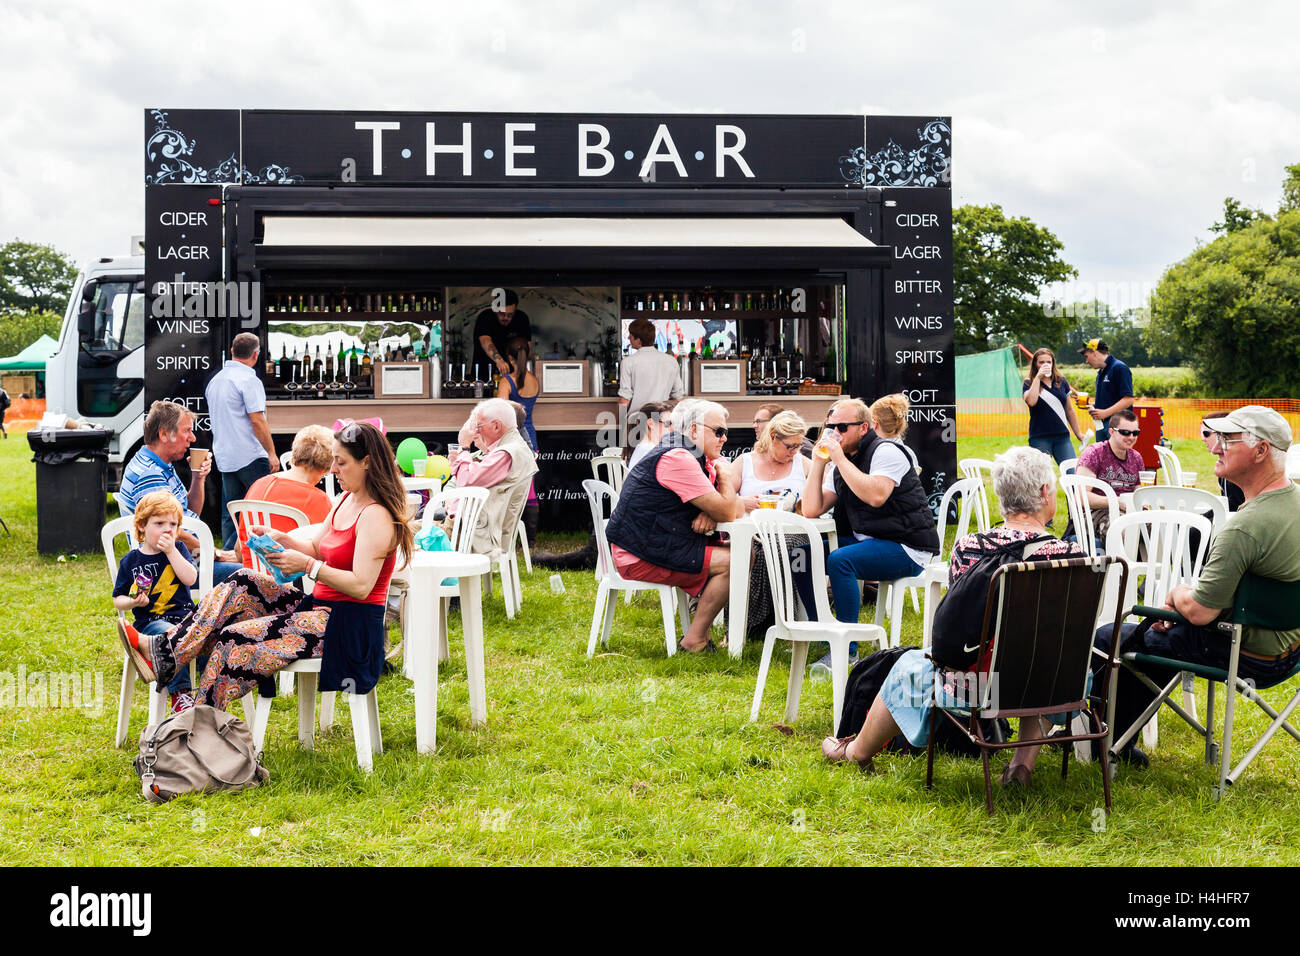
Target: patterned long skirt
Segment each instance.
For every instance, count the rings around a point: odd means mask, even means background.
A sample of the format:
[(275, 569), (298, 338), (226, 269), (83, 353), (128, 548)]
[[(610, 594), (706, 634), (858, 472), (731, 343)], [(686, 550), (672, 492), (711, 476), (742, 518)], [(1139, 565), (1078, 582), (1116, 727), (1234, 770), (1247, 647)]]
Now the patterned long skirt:
[(283, 667), (294, 661), (322, 656), (323, 638), (330, 612), (329, 606), (312, 606), (309, 598), (293, 586), (277, 584), (272, 577), (241, 568), (225, 582), (208, 592), (193, 612), (159, 641), (155, 653), (164, 672), (168, 671), (168, 657), (175, 667), (186, 666), (193, 658), (209, 656), (196, 696), (198, 701), (222, 710), (258, 686), (269, 690), (274, 684), (269, 680)]

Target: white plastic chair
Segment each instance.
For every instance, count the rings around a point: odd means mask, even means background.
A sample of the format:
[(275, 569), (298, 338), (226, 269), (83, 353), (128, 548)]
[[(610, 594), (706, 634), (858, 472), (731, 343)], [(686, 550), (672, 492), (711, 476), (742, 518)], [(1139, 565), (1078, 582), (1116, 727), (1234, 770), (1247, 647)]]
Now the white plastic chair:
[(1091, 505), (1088, 498), (1088, 491), (1105, 496), (1109, 513), (1109, 526), (1112, 526), (1121, 513), (1118, 497), (1110, 485), (1094, 477), (1077, 475), (1066, 475), (1059, 480), (1065, 494), (1068, 512), (1078, 543), (1086, 556), (1098, 555), (1103, 549), (1098, 549), (1095, 531), (1091, 516)]
[[(435, 524), (434, 513), (440, 510), (446, 510), (451, 503), (456, 502), (456, 511), (453, 517), (451, 532), (449, 536), (452, 550), (467, 554), (472, 553), (473, 533), (489, 495), (488, 489), (477, 487), (447, 487), (434, 494), (426, 505), (421, 524), (420, 534), (428, 530)], [(446, 615), (449, 599), (459, 595), (458, 585), (445, 586), (439, 585), (437, 595), (441, 614)], [(406, 592), (404, 588), (399, 610), (400, 631), (404, 643), (407, 629), (407, 607)], [(448, 658), (449, 650), (445, 642), (438, 650), (440, 661)], [(399, 556), (398, 564), (403, 563)], [(447, 631), (444, 625), (443, 634)]]
[[(787, 724), (796, 718), (809, 644), (814, 641), (828, 641), (831, 649), (832, 693), (832, 733), (836, 732), (842, 712), (848, 672), (849, 644), (855, 641), (885, 646), (886, 632), (877, 624), (838, 622), (832, 615), (826, 593), (826, 578), (819, 532), (810, 520), (801, 516), (773, 509), (757, 509), (748, 515), (757, 527), (756, 536), (764, 554), (773, 601), (775, 622), (766, 633), (750, 714), (750, 722), (757, 720), (767, 675), (776, 641), (785, 640), (793, 643), (785, 716)], [(813, 544), (806, 552), (810, 557), (815, 620), (796, 620), (797, 593), (793, 584), (788, 536), (800, 535)]]
[(531, 574), (533, 570), (530, 549), (528, 544), (526, 526), (521, 518), (516, 524), (512, 547), (516, 550), (522, 550), (522, 552), (526, 573)]
[(961, 496), (953, 544), (968, 535), (975, 508), (978, 480), (965, 478), (956, 481), (946, 490), (940, 503), (937, 530), (941, 546), (940, 555), (922, 572), (925, 590), (922, 647), (927, 650), (931, 644), (934, 614), (943, 592), (947, 589), (951, 549), (946, 543), (948, 515), (954, 499)]
[(1201, 515), (1212, 513), (1212, 536), (1221, 529), (1228, 516), (1227, 499), (1200, 489), (1166, 485), (1137, 488), (1133, 493), (1134, 511), (1149, 510), (1162, 510), (1183, 511)]
[(976, 511), (978, 498), (982, 491), (982, 484), (978, 478), (962, 478), (952, 484), (941, 500), (936, 529), (941, 549), (934, 560), (917, 575), (880, 583), (873, 621), (876, 626), (886, 622), (889, 628), (889, 646), (898, 647), (901, 643), (901, 622), (905, 595), (911, 590), (915, 610), (915, 588), (925, 588), (925, 602), (923, 618), (923, 647), (928, 647), (934, 612), (939, 596), (938, 588), (946, 587), (950, 549), (945, 547), (948, 511), (954, 498), (961, 495), (957, 539), (968, 534), (971, 517)]
[[(1194, 585), (1203, 567), (1212, 531), (1210, 521), (1198, 513), (1164, 510), (1148, 510), (1122, 515), (1111, 524), (1106, 541), (1106, 554), (1125, 558), (1130, 567), (1127, 593), (1120, 597), (1116, 581), (1108, 582), (1107, 594), (1099, 621), (1113, 620), (1117, 599), (1121, 609), (1131, 608), (1136, 604), (1161, 607), (1169, 591), (1180, 585)], [(1153, 717), (1143, 730), (1143, 739), (1149, 750), (1158, 744), (1158, 721)], [(1195, 701), (1191, 681), (1184, 684), (1184, 704), (1189, 713), (1195, 716)], [(1190, 549), (1190, 534), (1193, 529), (1201, 535), (1195, 553)]]
[(1300, 480), (1300, 444), (1292, 444), (1286, 454), (1286, 475), (1288, 479), (1293, 481)]
[[(214, 544), (210, 529), (198, 519), (185, 515), (181, 528), (197, 537), (201, 544), (200, 553), (199, 575), (191, 594), (196, 603), (213, 587)], [(134, 547), (134, 516), (121, 516), (107, 522), (101, 530), (101, 543), (106, 559), (111, 584), (115, 583), (119, 564), (115, 551), (115, 539), (120, 534), (126, 535), (128, 548)], [(126, 742), (137, 674), (129, 658), (124, 655), (115, 738), (115, 747), (121, 748)], [(169, 701), (164, 688), (159, 688), (156, 682), (149, 682), (149, 724), (156, 724), (166, 717)], [(118, 611), (118, 617), (125, 620), (125, 612)], [(193, 667), (191, 663), (191, 680), (193, 683)]]
[(591, 459), (592, 470), (594, 479), (608, 484), (615, 493), (619, 493), (627, 474), (627, 467), (622, 455), (622, 448), (609, 448)]
[(659, 595), (667, 653), (670, 658), (677, 652), (677, 621), (674, 615), (675, 600), (683, 637), (690, 626), (687, 594), (680, 589), (667, 585), (625, 579), (617, 573), (606, 534), (606, 511), (612, 512), (617, 503), (618, 495), (610, 485), (601, 481), (588, 479), (581, 482), (589, 501), (598, 549), (597, 573), (599, 582), (595, 599), (587, 652), (589, 659), (594, 655), (598, 637), (603, 645), (608, 646), (617, 601), (616, 591), (654, 591)]
[(1183, 482), (1181, 463), (1175, 452), (1171, 449), (1158, 444), (1154, 446), (1159, 460), (1160, 466), (1164, 473), (1166, 485), (1180, 487)]
[[(383, 751), (377, 703), (377, 685), (365, 694), (347, 693), (351, 712), (353, 737), (358, 766), (368, 774), (373, 768), (373, 756)], [(296, 675), (298, 682), (298, 740), (305, 749), (312, 749), (314, 742), (315, 709), (321, 662), (320, 657), (291, 662), (280, 670), (280, 674)], [(258, 696), (253, 706), (250, 726), (256, 751), (263, 752), (273, 698)], [(325, 692), (321, 697), (320, 730), (325, 733), (332, 727), (334, 692)], [(243, 699), (245, 714), (250, 712), (250, 694)]]
[(1059, 464), (1059, 473), (1062, 478), (1070, 476), (1073, 470), (1077, 465), (1078, 461), (1077, 457), (1063, 460)]
[(984, 484), (986, 472), (991, 481), (993, 462), (985, 459), (967, 458), (959, 461), (959, 470), (964, 478), (973, 478), (979, 480), (979, 486), (975, 499), (975, 512), (977, 531), (981, 533), (988, 531), (991, 525), (988, 494)]

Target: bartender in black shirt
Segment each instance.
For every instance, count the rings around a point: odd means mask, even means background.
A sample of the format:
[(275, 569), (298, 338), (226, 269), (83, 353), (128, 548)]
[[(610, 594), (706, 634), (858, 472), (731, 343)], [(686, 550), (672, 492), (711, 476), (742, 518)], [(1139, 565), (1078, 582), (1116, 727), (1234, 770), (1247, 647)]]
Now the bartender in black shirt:
[(480, 364), (486, 367), (494, 366), (504, 375), (511, 370), (505, 357), (506, 343), (513, 338), (531, 339), (531, 327), (528, 315), (518, 308), (518, 296), (512, 289), (493, 289), (491, 307), (480, 312), (474, 326), (474, 347), (473, 360), (476, 370)]

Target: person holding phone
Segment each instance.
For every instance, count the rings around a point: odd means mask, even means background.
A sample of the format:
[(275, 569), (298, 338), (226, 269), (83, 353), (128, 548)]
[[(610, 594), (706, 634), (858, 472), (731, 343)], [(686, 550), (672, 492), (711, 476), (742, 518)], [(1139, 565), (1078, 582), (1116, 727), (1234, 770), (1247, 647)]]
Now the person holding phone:
[(1028, 442), (1030, 446), (1052, 456), (1058, 464), (1076, 456), (1069, 437), (1071, 433), (1081, 442), (1083, 437), (1074, 404), (1070, 397), (1070, 385), (1058, 370), (1053, 350), (1042, 347), (1034, 352), (1030, 362), (1030, 377), (1024, 380), (1021, 393), (1030, 413)]

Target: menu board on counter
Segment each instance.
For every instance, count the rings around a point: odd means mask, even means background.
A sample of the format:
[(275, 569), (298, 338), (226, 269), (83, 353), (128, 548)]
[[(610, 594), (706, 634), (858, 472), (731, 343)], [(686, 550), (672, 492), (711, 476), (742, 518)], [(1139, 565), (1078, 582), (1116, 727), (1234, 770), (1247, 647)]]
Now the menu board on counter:
[(955, 375), (953, 338), (952, 195), (949, 189), (903, 189), (886, 189), (882, 220), (883, 241), (894, 247), (893, 267), (883, 273), (884, 351), (884, 393), (903, 392), (910, 404), (907, 443), (918, 451), (923, 468), (922, 481), (933, 507), (937, 508), (937, 497), (956, 478), (955, 421)]
[(241, 316), (247, 318), (249, 329), (256, 329), (260, 307), (256, 288), (222, 282), (222, 216), (220, 186), (164, 186), (146, 185), (147, 243), (145, 253), (146, 306), (145, 329), (145, 408), (157, 400), (174, 400), (191, 408), (197, 432), (210, 430), (204, 392), (206, 382), (220, 367), (223, 347), (227, 347), (227, 320), (238, 327)]

